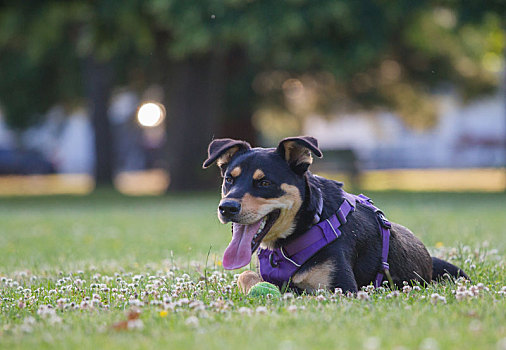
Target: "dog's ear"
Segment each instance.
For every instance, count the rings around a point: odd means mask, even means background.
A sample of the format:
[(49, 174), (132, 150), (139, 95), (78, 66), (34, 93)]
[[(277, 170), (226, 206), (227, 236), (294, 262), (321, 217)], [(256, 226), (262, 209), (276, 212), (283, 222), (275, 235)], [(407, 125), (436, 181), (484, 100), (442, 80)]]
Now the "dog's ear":
[(222, 175), (226, 169), (229, 162), (235, 155), (251, 149), (250, 143), (244, 141), (231, 139), (229, 138), (225, 138), (223, 139), (216, 139), (212, 141), (209, 145), (208, 150), (208, 157), (203, 164), (203, 168), (207, 168), (211, 165), (216, 161), (221, 170)]
[(301, 136), (297, 137), (284, 138), (279, 144), (276, 151), (286, 160), (294, 172), (300, 175), (306, 172), (309, 167), (312, 163), (312, 159), (311, 152), (313, 152), (316, 156), (320, 158), (322, 157), (322, 153), (318, 146), (318, 142), (315, 138), (308, 136)]

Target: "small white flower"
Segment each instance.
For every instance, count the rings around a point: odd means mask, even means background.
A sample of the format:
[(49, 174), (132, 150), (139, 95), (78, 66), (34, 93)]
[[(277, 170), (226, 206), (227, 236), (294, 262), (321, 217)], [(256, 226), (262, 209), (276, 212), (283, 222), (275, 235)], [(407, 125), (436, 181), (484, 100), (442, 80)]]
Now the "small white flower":
[(262, 314), (266, 314), (268, 310), (267, 309), (265, 306), (258, 306), (255, 311), (257, 312), (255, 313)]
[(343, 294), (343, 292), (341, 288), (335, 288), (334, 290), (334, 294), (339, 295), (337, 296), (342, 296)]
[(369, 294), (365, 292), (361, 291), (358, 291), (357, 294), (357, 299), (360, 300), (369, 300)]
[(446, 299), (445, 297), (440, 295), (437, 293), (433, 293), (431, 296), (431, 303), (434, 305), (438, 305), (436, 304), (441, 303), (445, 304), (446, 303)]
[(287, 311), (291, 313), (296, 313), (298, 308), (297, 307), (296, 305), (291, 305), (287, 307)]
[(363, 344), (363, 348), (369, 350), (373, 350), (380, 349), (381, 344), (381, 340), (377, 337), (369, 337), (365, 339)]
[(198, 327), (199, 325), (199, 319), (195, 316), (191, 316), (186, 319), (185, 324), (192, 327)]
[(252, 310), (250, 308), (246, 307), (242, 307), (240, 308), (239, 308), (238, 312), (240, 313), (238, 314), (248, 315), (248, 316), (252, 314)]
[(400, 295), (400, 292), (396, 290), (394, 291), (393, 291), (386, 295), (386, 297), (387, 299), (396, 298)]
[(317, 301), (320, 302), (326, 301), (328, 299), (325, 296), (320, 294), (321, 295), (317, 295), (316, 298)]
[(142, 320), (138, 319), (132, 319), (134, 320), (129, 320), (127, 324), (127, 328), (130, 330), (142, 330), (144, 326)]
[(455, 295), (457, 301), (461, 301), (466, 299), (467, 296), (465, 292), (463, 292), (457, 291)]
[(284, 294), (283, 297), (284, 300), (289, 300), (294, 298), (294, 295), (292, 293), (288, 292)]
[(369, 293), (373, 293), (375, 289), (375, 287), (371, 284), (368, 285), (364, 287), (366, 288), (364, 288), (365, 292)]

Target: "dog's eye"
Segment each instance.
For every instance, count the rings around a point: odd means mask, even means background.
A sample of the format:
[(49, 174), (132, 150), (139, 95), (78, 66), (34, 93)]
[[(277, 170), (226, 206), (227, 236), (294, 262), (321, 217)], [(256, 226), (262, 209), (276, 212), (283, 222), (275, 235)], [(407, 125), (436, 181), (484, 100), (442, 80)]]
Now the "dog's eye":
[(231, 176), (227, 176), (226, 178), (225, 176), (225, 183), (230, 184), (234, 183), (233, 182), (233, 178)]
[(267, 187), (271, 185), (271, 182), (267, 180), (261, 180), (258, 184), (259, 187)]

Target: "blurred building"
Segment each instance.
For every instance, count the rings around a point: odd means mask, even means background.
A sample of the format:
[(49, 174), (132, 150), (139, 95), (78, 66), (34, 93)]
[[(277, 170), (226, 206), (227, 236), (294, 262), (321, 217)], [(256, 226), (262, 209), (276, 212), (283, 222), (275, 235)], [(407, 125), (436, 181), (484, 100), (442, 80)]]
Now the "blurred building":
[(412, 130), (404, 125), (401, 119), (390, 113), (367, 113), (339, 116), (329, 120), (316, 116), (308, 118), (304, 127), (304, 133), (317, 138), (322, 149), (351, 149), (358, 157), (361, 167), (365, 169), (400, 168), (453, 168), (476, 167), (497, 167), (505, 165), (506, 117), (504, 93), (500, 92), (495, 96), (475, 101), (467, 105), (460, 102), (454, 95), (440, 96), (440, 113), (438, 123), (434, 128), (423, 131)]

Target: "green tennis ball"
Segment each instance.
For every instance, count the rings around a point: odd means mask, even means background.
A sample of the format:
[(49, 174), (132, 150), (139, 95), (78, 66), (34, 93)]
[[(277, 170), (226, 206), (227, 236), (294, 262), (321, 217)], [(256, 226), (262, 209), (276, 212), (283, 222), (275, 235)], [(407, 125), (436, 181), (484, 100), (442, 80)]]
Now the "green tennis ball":
[(248, 291), (248, 296), (255, 297), (264, 297), (268, 295), (266, 294), (270, 294), (274, 297), (281, 297), (281, 294), (277, 286), (274, 285), (268, 282), (259, 282), (251, 288), (249, 292)]

